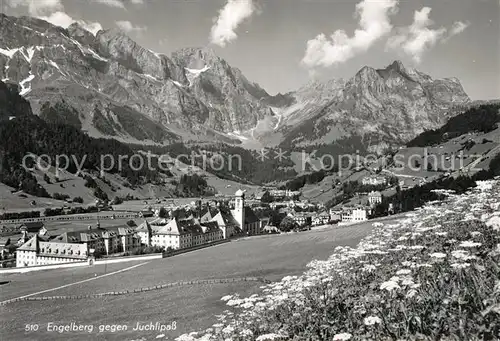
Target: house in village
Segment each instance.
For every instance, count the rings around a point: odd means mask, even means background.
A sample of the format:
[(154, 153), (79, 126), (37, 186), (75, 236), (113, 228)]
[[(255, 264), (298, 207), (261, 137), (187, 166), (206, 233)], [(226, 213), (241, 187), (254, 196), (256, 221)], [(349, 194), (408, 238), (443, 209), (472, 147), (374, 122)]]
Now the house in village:
[(316, 226), (328, 224), (330, 221), (330, 215), (326, 212), (321, 212), (312, 217), (312, 225), (314, 225)]
[(377, 175), (378, 176), (375, 176), (371, 175), (373, 176), (368, 176), (363, 178), (362, 180), (362, 184), (365, 185), (379, 186), (380, 185), (386, 185), (388, 182), (386, 177)]
[(312, 223), (312, 219), (310, 215), (302, 212), (296, 212), (292, 213), (288, 213), (288, 215), (287, 216), (291, 218), (297, 225), (302, 226), (310, 225)]
[(343, 209), (342, 213), (341, 218), (342, 223), (353, 223), (367, 221), (368, 219), (368, 213), (366, 209), (364, 208), (359, 207), (355, 208), (349, 208)]
[(341, 221), (342, 217), (342, 209), (329, 208), (331, 209), (329, 211), (330, 221), (334, 222), (338, 222)]
[(371, 207), (375, 206), (378, 204), (382, 203), (382, 196), (381, 192), (377, 191), (373, 191), (368, 194), (368, 202)]

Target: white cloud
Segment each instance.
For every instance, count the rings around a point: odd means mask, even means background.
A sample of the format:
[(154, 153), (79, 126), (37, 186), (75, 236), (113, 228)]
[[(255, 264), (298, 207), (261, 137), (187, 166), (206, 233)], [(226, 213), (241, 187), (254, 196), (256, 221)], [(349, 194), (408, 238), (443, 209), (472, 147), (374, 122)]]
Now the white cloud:
[(95, 35), (102, 27), (98, 22), (89, 22), (72, 18), (71, 16), (64, 12), (64, 6), (61, 0), (7, 0), (7, 5), (12, 8), (22, 7), (26, 7), (29, 15), (36, 17), (58, 26), (66, 28), (73, 23), (76, 22), (81, 25), (81, 26)]
[(101, 24), (96, 22), (88, 22), (81, 20), (76, 20), (64, 12), (58, 11), (46, 16), (40, 16), (39, 18), (44, 20), (54, 25), (66, 28), (72, 24), (76, 22), (85, 29), (95, 35), (99, 30), (103, 30)]
[(461, 33), (470, 26), (470, 23), (468, 22), (464, 22), (458, 21), (454, 23), (450, 31), (450, 36), (453, 36)]
[(461, 22), (456, 22), (449, 32), (446, 28), (442, 27), (434, 29), (429, 27), (435, 23), (429, 17), (432, 9), (429, 7), (424, 7), (419, 11), (415, 11), (413, 24), (407, 27), (399, 29), (399, 33), (391, 37), (390, 37), (387, 43), (387, 48), (392, 49), (399, 50), (412, 57), (413, 60), (418, 63), (421, 62), (424, 53), (436, 45), (440, 42), (444, 42), (449, 38), (462, 32), (468, 27), (468, 24)]
[(252, 14), (256, 11), (256, 7), (252, 0), (228, 0), (225, 6), (220, 10), (219, 15), (211, 29), (210, 39), (211, 43), (224, 47), (229, 43), (238, 38), (235, 31), (240, 24), (246, 19), (252, 16)]
[(144, 0), (131, 0), (131, 3), (135, 5), (143, 5), (145, 3)]
[(115, 23), (120, 29), (126, 33), (131, 33), (135, 32), (136, 33), (140, 33), (147, 30), (147, 27), (143, 26), (137, 26), (133, 25), (130, 21), (116, 21)]
[(53, 11), (62, 10), (63, 6), (61, 0), (7, 0), (7, 5), (12, 8), (23, 7), (27, 7), (28, 11), (31, 16), (36, 16), (53, 12)]
[(344, 30), (337, 30), (329, 37), (322, 33), (315, 38), (307, 42), (307, 47), (305, 55), (302, 60), (302, 64), (308, 67), (327, 67), (344, 62), (352, 58), (358, 54), (366, 51), (377, 41), (391, 32), (392, 28), (389, 17), (397, 12), (398, 0), (388, 0), (380, 1), (364, 0), (356, 5), (356, 16), (359, 17), (359, 24), (360, 28), (356, 29), (353, 36), (350, 38)]
[(121, 0), (92, 0), (97, 3), (98, 3), (111, 7), (126, 9), (123, 1)]

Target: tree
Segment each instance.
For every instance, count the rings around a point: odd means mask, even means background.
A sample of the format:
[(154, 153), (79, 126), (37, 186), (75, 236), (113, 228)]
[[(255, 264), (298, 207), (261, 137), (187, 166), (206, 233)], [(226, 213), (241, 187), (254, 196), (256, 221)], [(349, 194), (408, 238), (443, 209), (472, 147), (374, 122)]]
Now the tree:
[(46, 174), (45, 173), (43, 178), (46, 183), (49, 184), (51, 183), (51, 181), (48, 175)]
[(75, 197), (74, 199), (73, 197), (73, 201), (74, 203), (78, 203), (82, 204), (84, 202), (83, 198), (79, 197)]
[(108, 197), (106, 193), (99, 187), (97, 187), (94, 192), (94, 196), (99, 199), (104, 201), (108, 201)]
[(167, 210), (163, 207), (161, 207), (159, 211), (159, 217), (162, 218), (168, 218), (168, 214)]
[(269, 203), (273, 202), (273, 198), (269, 192), (270, 191), (265, 191), (262, 196), (261, 198), (261, 202), (264, 203)]
[(123, 203), (123, 199), (121, 197), (117, 196), (115, 197), (114, 198), (112, 202), (112, 205), (118, 205), (122, 203)]
[(289, 232), (299, 227), (297, 223), (290, 217), (285, 217), (281, 222), (279, 226), (279, 229), (283, 232)]

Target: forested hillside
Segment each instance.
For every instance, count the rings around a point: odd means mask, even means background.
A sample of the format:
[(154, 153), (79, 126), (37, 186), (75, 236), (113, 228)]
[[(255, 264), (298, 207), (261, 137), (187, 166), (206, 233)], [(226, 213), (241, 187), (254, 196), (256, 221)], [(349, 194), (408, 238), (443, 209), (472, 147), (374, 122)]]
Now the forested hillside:
[[(62, 124), (48, 123), (33, 114), (7, 121), (0, 125), (0, 181), (12, 187), (20, 189), (30, 194), (41, 196), (47, 196), (46, 192), (39, 186), (33, 176), (23, 168), (22, 163), (25, 156), (31, 153), (38, 156), (47, 155), (51, 160), (51, 164), (55, 166), (56, 155), (68, 155), (68, 160), (60, 158), (60, 167), (66, 169), (70, 172), (76, 174), (78, 169), (78, 164), (82, 164), (82, 170), (93, 171), (101, 171), (101, 156), (107, 171), (111, 173), (117, 173), (126, 178), (132, 186), (143, 183), (156, 182), (159, 178), (158, 172), (150, 170), (146, 167), (140, 167), (139, 159), (127, 159), (135, 153), (131, 148), (124, 144), (112, 139), (95, 139), (88, 136), (75, 127)], [(32, 167), (33, 159), (29, 158), (26, 165)], [(123, 162), (118, 162), (120, 155)], [(110, 160), (115, 160), (113, 165)]]
[(438, 129), (426, 131), (407, 143), (407, 147), (424, 147), (439, 144), (461, 135), (472, 132), (478, 132), (487, 133), (497, 128), (500, 121), (500, 104), (488, 104), (472, 108), (461, 114), (450, 119), (445, 125)]

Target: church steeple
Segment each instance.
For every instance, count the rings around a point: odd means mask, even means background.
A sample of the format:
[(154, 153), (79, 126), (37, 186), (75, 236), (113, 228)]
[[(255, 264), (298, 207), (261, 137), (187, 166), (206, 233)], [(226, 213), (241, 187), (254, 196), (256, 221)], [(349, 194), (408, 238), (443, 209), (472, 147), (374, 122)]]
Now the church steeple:
[(244, 201), (244, 197), (245, 197), (244, 193), (245, 192), (240, 189), (235, 193), (235, 206), (233, 215), (235, 219), (238, 223), (242, 231), (244, 230), (245, 216)]

